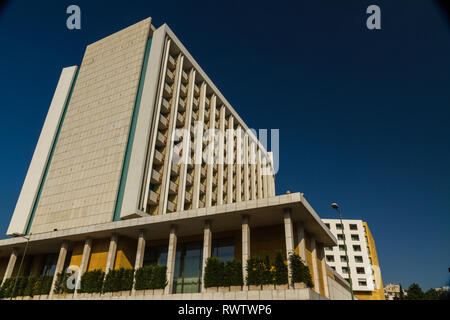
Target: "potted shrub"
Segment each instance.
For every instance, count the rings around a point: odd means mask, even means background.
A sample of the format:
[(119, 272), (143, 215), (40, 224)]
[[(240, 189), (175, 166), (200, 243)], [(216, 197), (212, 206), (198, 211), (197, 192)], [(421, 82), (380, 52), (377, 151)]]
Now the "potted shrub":
[(135, 277), (135, 283), (134, 287), (136, 291), (137, 294), (147, 295), (148, 294), (153, 294), (153, 289), (151, 289), (151, 279), (153, 268), (153, 266), (149, 265), (151, 266), (144, 266), (136, 270)]
[(103, 286), (104, 272), (100, 269), (96, 269), (98, 270), (89, 271), (83, 274), (81, 278), (80, 285), (80, 289), (76, 292), (80, 293), (79, 298), (85, 298), (90, 296), (94, 293), (101, 293)]
[(289, 257), (291, 268), (290, 273), (291, 271), (292, 281), (295, 289), (300, 289), (308, 287), (311, 288), (313, 287), (313, 284), (309, 269), (303, 262), (300, 257), (296, 254), (291, 254)]
[(234, 260), (230, 260), (225, 263), (224, 272), (224, 281), (223, 285), (229, 287), (229, 291), (240, 291), (242, 290), (243, 282), (242, 267), (242, 263), (240, 261), (233, 259)]
[(166, 276), (167, 268), (166, 266), (158, 265), (153, 266), (153, 267), (151, 279), (151, 289), (153, 289), (153, 294), (157, 294), (162, 295), (164, 292), (164, 290), (167, 285), (167, 280)]
[(288, 289), (288, 268), (281, 253), (282, 252), (277, 252), (274, 263), (274, 268), (273, 272), (274, 282), (276, 289)]
[(117, 270), (110, 270), (106, 276), (105, 275), (105, 280), (103, 286), (103, 293), (112, 293), (113, 296), (129, 295), (133, 285), (134, 269), (129, 269), (121, 268)]
[(246, 283), (248, 286), (249, 290), (261, 290), (262, 286), (264, 270), (265, 266), (264, 260), (258, 257), (252, 257), (247, 260), (247, 266), (246, 268), (247, 272)]
[(209, 257), (206, 262), (204, 278), (204, 286), (207, 292), (217, 292), (219, 287), (223, 286), (224, 280), (224, 270), (225, 266), (223, 261), (222, 261), (217, 257)]
[(268, 255), (267, 254), (263, 260), (262, 271), (262, 276), (261, 274), (262, 279), (261, 284), (262, 282), (262, 289), (265, 290), (274, 290), (275, 288), (273, 276), (273, 272), (274, 268), (272, 266)]

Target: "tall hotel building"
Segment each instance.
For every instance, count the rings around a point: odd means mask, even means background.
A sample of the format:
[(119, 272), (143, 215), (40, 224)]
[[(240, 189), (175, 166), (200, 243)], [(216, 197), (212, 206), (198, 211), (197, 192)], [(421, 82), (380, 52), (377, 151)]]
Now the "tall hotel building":
[[(151, 299), (165, 299), (176, 293), (180, 299), (318, 299), (349, 298), (348, 287), (343, 279), (325, 265), (324, 247), (335, 246), (338, 242), (300, 192), (276, 196), (272, 155), (266, 150), (167, 25), (155, 29), (149, 18), (87, 46), (81, 65), (63, 68), (7, 232), (12, 238), (0, 240), (0, 275), (3, 281), (17, 275), (27, 239), (29, 243), (20, 274), (25, 276), (45, 274), (56, 275), (70, 265), (79, 267), (80, 274), (97, 269), (137, 268), (154, 263), (167, 265), (167, 285), (163, 294), (147, 297)], [(272, 256), (278, 251), (299, 254), (309, 267), (314, 285), (313, 289), (251, 290), (245, 285), (241, 291), (208, 293), (202, 286), (202, 276), (207, 258), (214, 255), (224, 259), (237, 258), (245, 263), (249, 257), (268, 254)], [(212, 137), (205, 133), (216, 132)], [(217, 144), (208, 143), (214, 138)]]
[[(374, 240), (367, 223), (361, 220), (342, 220), (342, 225), (339, 219), (324, 219), (322, 220), (335, 236), (338, 240), (338, 246), (330, 247), (325, 247), (325, 255), (327, 264), (348, 281), (350, 273), (352, 281), (352, 286), (355, 296), (361, 300), (384, 300), (385, 298), (380, 267)], [(348, 270), (345, 249), (344, 238), (346, 243), (350, 270)]]

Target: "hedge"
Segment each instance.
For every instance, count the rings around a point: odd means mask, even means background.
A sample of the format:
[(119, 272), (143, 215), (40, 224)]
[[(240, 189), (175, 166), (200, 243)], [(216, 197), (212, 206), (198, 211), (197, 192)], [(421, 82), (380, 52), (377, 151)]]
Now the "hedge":
[(41, 275), (43, 276), (32, 276), (26, 277), (12, 278), (6, 279), (0, 289), (0, 298), (10, 298), (13, 294), (13, 297), (22, 296), (47, 295), (50, 293), (52, 282), (53, 276)]
[(284, 258), (281, 252), (277, 252), (276, 256), (274, 261), (270, 261), (270, 257), (266, 255), (264, 258), (258, 257), (252, 257), (247, 260), (247, 272), (246, 285), (256, 285), (277, 284), (279, 285), (288, 283), (288, 269), (284, 261)]
[(102, 292), (104, 276), (106, 274), (100, 269), (96, 269), (98, 270), (89, 271), (83, 274), (81, 278), (80, 285), (80, 289), (78, 289), (79, 294), (80, 293), (100, 293)]
[(67, 286), (68, 279), (74, 274), (74, 271), (73, 271), (69, 273), (65, 272), (59, 273), (56, 276), (54, 291), (55, 294), (69, 293), (73, 293), (75, 289), (69, 289)]
[(148, 265), (150, 266), (145, 266), (136, 270), (135, 277), (135, 289), (137, 290), (160, 289), (164, 289), (167, 284), (166, 275), (167, 267), (159, 265)]
[(110, 270), (108, 274), (106, 275), (105, 280), (103, 286), (103, 292), (112, 292), (132, 290), (133, 285), (134, 269), (129, 269), (121, 268), (117, 270)]
[(243, 284), (242, 263), (238, 260), (232, 259), (234, 260), (229, 260), (225, 263), (224, 272), (223, 282), (223, 286), (242, 286)]
[(299, 255), (295, 254), (291, 254), (289, 257), (291, 268), (290, 273), (291, 271), (292, 279), (293, 283), (297, 283), (302, 282), (306, 284), (309, 288), (313, 288), (313, 284), (311, 276), (309, 269), (303, 262), (299, 256)]
[(204, 284), (205, 288), (223, 286), (224, 280), (225, 265), (223, 261), (217, 257), (209, 257), (206, 262), (204, 278)]
[(273, 266), (274, 266), (273, 276), (274, 282), (274, 284), (278, 285), (287, 284), (288, 282), (288, 268), (284, 261), (284, 258), (281, 252), (277, 252)]

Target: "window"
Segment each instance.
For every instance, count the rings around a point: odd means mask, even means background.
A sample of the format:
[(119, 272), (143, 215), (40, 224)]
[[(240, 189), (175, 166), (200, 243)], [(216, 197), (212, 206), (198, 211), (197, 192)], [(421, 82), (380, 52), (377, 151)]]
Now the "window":
[(351, 240), (354, 241), (359, 241), (359, 235), (355, 234), (352, 234), (351, 236)]
[(325, 249), (325, 251), (332, 251), (333, 248), (330, 246), (326, 246)]
[(365, 274), (365, 272), (364, 267), (358, 267), (356, 268), (357, 274)]
[(334, 256), (332, 255), (326, 255), (326, 258), (327, 262), (334, 262), (335, 260), (334, 261)]
[(221, 239), (214, 239), (212, 242), (212, 256), (218, 257), (219, 258), (224, 261), (226, 261), (234, 259), (234, 238), (225, 238)]
[(363, 263), (363, 259), (362, 256), (355, 256), (355, 262), (358, 263)]
[(356, 224), (350, 224), (349, 227), (350, 225), (350, 230), (357, 230), (358, 229)]
[(347, 262), (346, 256), (342, 255), (340, 257), (340, 261), (343, 262)]
[(345, 251), (345, 245), (339, 245), (339, 251)]
[(346, 237), (342, 234), (338, 234), (337, 236), (338, 240), (344, 240), (345, 238)]
[(344, 274), (348, 274), (348, 268), (346, 267), (342, 267), (342, 273)]
[(359, 245), (353, 245), (353, 250), (357, 252), (360, 252), (361, 250), (361, 246)]
[(330, 229), (330, 224), (329, 223), (325, 223), (326, 227)]
[(361, 286), (367, 286), (367, 282), (364, 280), (358, 280), (358, 285)]
[(343, 230), (343, 225), (341, 224), (336, 224), (336, 229), (339, 230)]
[(54, 275), (56, 267), (57, 260), (58, 258), (58, 254), (48, 254), (46, 255), (45, 256), (45, 260), (44, 265), (42, 268), (41, 275), (50, 275), (50, 276)]
[(166, 265), (167, 261), (167, 257), (168, 247), (167, 245), (163, 245), (161, 246), (145, 247), (143, 266), (153, 265)]

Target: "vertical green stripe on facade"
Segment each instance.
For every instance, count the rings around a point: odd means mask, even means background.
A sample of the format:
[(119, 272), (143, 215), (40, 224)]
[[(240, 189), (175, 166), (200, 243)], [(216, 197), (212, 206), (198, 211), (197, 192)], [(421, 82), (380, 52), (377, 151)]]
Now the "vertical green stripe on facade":
[(136, 100), (131, 123), (128, 141), (127, 144), (122, 171), (118, 193), (113, 217), (113, 221), (117, 221), (121, 219), (120, 216), (126, 182), (128, 171), (131, 153), (132, 148), (134, 139), (135, 132), (137, 119), (139, 112), (143, 86), (145, 78), (149, 55), (152, 39), (148, 39), (141, 72), (137, 94)]
[(76, 81), (78, 76), (79, 68), (77, 68), (75, 75), (73, 79), (69, 94), (66, 101), (60, 121), (58, 125), (57, 131), (53, 142), (49, 156), (46, 163), (44, 172), (42, 177), (40, 183), (37, 195), (33, 205), (32, 211), (27, 224), (26, 233), (28, 235), (30, 231), (34, 216), (35, 216), (35, 212), (37, 208), (41, 194), (47, 175), (48, 171), (54, 152), (60, 133), (68, 107), (73, 91)]

